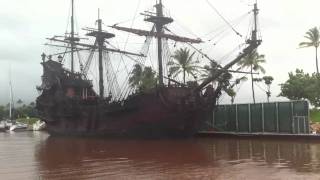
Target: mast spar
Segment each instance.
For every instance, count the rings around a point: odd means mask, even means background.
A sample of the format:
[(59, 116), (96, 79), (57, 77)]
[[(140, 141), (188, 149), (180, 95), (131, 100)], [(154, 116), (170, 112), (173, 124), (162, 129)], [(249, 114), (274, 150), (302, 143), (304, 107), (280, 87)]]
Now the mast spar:
[(145, 15), (145, 21), (153, 23), (156, 29), (156, 32), (137, 29), (122, 27), (117, 25), (109, 26), (111, 27), (118, 30), (124, 31), (142, 36), (154, 37), (157, 39), (158, 57), (159, 85), (163, 87), (163, 69), (162, 50), (163, 52), (162, 45), (162, 39), (164, 38), (173, 40), (173, 41), (189, 43), (202, 43), (202, 39), (193, 39), (185, 37), (173, 35), (171, 34), (167, 34), (163, 31), (166, 29), (165, 26), (173, 22), (173, 19), (169, 17), (164, 16), (163, 11), (163, 7), (162, 0), (159, 0), (155, 6), (156, 9), (156, 13), (153, 13), (146, 11), (146, 13), (141, 13), (141, 15)]

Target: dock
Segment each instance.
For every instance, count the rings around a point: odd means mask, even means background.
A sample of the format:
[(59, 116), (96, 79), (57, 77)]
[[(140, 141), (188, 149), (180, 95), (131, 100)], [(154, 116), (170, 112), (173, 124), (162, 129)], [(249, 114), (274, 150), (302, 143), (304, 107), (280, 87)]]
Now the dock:
[(295, 139), (314, 140), (320, 140), (320, 134), (299, 134), (279, 133), (255, 133), (235, 132), (225, 132), (207, 131), (199, 131), (197, 134), (198, 137), (226, 137), (245, 138), (267, 138), (287, 139)]

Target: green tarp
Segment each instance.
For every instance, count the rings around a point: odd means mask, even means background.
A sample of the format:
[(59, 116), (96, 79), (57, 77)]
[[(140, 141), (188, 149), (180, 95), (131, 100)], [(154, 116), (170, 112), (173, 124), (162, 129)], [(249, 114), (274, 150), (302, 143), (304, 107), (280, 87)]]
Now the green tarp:
[(268, 133), (290, 133), (294, 134), (305, 133), (309, 133), (309, 109), (307, 101), (293, 101), (291, 102), (260, 103), (254, 104), (223, 105), (217, 106), (214, 111), (213, 115), (213, 119), (207, 120), (203, 123), (202, 130), (208, 130), (208, 129), (220, 132), (234, 132), (257, 133), (263, 132)]

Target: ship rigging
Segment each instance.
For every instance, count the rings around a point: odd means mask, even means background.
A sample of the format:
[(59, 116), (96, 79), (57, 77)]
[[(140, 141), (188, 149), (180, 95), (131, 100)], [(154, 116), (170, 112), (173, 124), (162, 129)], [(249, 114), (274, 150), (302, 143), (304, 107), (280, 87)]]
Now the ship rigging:
[[(164, 15), (162, 0), (158, 1), (155, 6), (156, 13), (147, 11), (142, 13), (145, 21), (153, 24), (150, 31), (132, 28), (128, 28), (117, 25), (109, 26), (114, 29), (127, 32), (146, 37), (141, 53), (137, 53), (121, 50), (109, 42), (116, 35), (102, 29), (102, 21), (98, 12), (97, 28), (83, 28), (87, 31), (86, 35), (94, 38), (94, 44), (79, 42), (84, 39), (76, 36), (74, 29), (74, 1), (72, 0), (71, 31), (67, 36), (56, 36), (47, 39), (53, 42), (64, 44), (48, 44), (52, 46), (67, 48), (64, 53), (55, 53), (59, 61), (54, 61), (52, 55), (42, 54), (42, 64), (43, 68), (42, 85), (37, 88), (42, 91), (37, 100), (37, 107), (42, 120), (46, 122), (50, 134), (75, 135), (111, 135), (176, 136), (187, 136), (192, 135), (197, 131), (200, 121), (211, 115), (222, 90), (220, 84), (215, 88), (209, 83), (217, 81), (228, 74), (229, 69), (241, 59), (251, 53), (260, 45), (261, 41), (257, 35), (257, 21), (258, 9), (255, 3), (253, 11), (255, 21), (250, 38), (246, 41), (247, 45), (236, 58), (224, 66), (220, 65), (197, 48), (196, 52), (217, 64), (208, 77), (199, 82), (187, 83), (166, 76), (166, 66), (172, 57), (169, 52), (168, 40), (189, 44), (193, 49), (195, 44), (204, 43), (200, 38), (194, 39), (174, 34), (167, 26), (173, 22), (172, 18)], [(157, 54), (158, 66), (156, 83), (145, 91), (131, 86), (128, 82), (133, 71), (129, 71), (126, 77), (120, 76), (115, 72), (109, 55), (113, 53), (125, 56), (136, 63), (135, 67), (144, 66), (151, 42), (154, 37), (157, 41)], [(88, 76), (89, 70), (96, 52), (98, 52), (98, 75), (99, 79), (98, 86), (98, 94), (94, 91), (92, 82)], [(90, 51), (84, 66), (80, 60), (80, 72), (74, 70), (74, 54), (81, 51)], [(63, 64), (66, 53), (71, 53), (71, 70), (65, 69)], [(120, 88), (118, 78), (125, 78), (124, 86)], [(105, 95), (105, 86), (108, 86), (109, 95)], [(154, 71), (146, 68), (149, 74), (154, 75)], [(105, 85), (105, 78), (108, 80)]]

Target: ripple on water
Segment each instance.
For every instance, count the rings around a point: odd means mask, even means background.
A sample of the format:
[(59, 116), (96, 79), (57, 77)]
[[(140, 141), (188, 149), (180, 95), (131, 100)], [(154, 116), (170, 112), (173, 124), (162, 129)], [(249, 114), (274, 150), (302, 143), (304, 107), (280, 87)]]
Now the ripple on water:
[(205, 138), (165, 140), (156, 140), (85, 138), (58, 138), (50, 137), (45, 133), (24, 132), (12, 134), (0, 133), (0, 173), (1, 179), (97, 179), (195, 179), (306, 179), (320, 179), (320, 144), (316, 142), (264, 140), (225, 138)]

